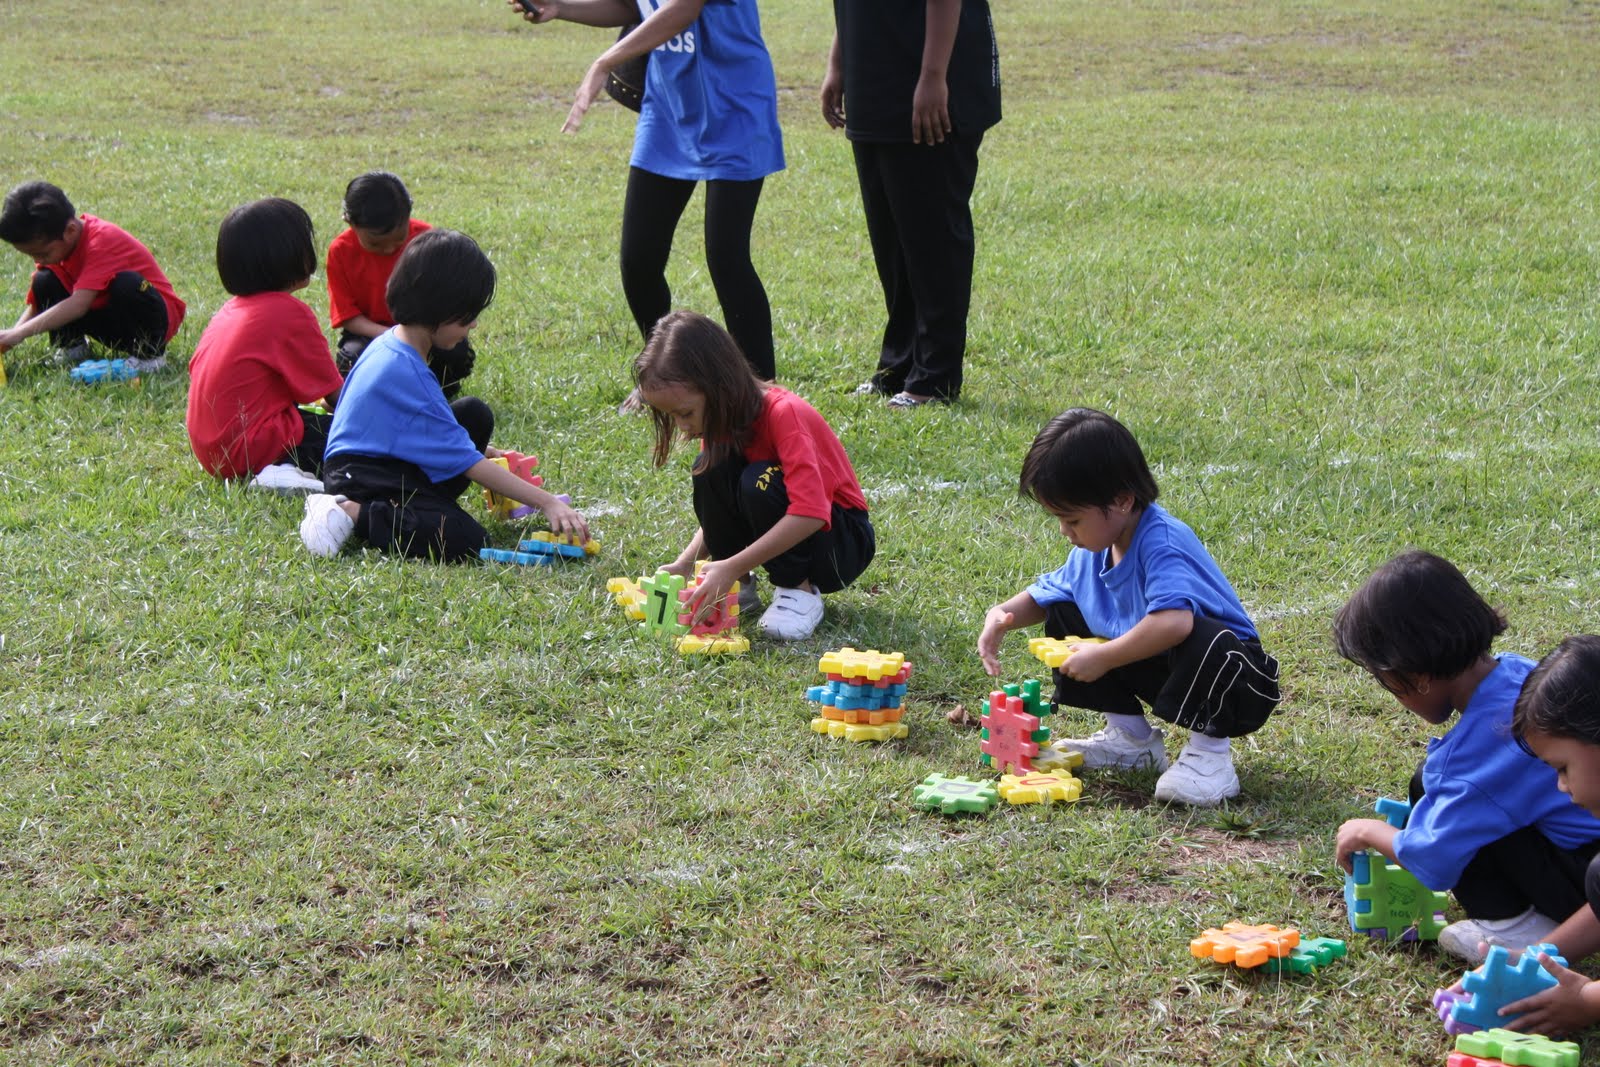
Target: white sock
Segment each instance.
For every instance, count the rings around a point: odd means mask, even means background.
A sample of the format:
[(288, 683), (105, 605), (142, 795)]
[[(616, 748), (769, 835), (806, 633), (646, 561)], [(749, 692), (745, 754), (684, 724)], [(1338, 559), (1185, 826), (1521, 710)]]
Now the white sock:
[(1188, 746), (1197, 752), (1217, 754), (1228, 754), (1231, 750), (1231, 742), (1229, 738), (1218, 738), (1192, 732), (1188, 740)]
[(1149, 739), (1152, 735), (1152, 727), (1146, 718), (1142, 715), (1106, 714), (1105, 718), (1108, 725), (1117, 727), (1137, 742)]
[(1513, 917), (1493, 920), (1476, 920), (1481, 927), (1492, 932), (1509, 929), (1529, 919), (1536, 910), (1530, 906), (1526, 911)]

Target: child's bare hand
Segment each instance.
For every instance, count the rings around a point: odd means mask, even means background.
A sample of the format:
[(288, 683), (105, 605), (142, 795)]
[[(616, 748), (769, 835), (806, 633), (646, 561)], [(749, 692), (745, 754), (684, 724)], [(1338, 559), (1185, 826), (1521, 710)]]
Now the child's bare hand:
[(1539, 960), (1544, 969), (1558, 980), (1555, 987), (1507, 1005), (1500, 1009), (1500, 1016), (1521, 1015), (1505, 1024), (1505, 1029), (1559, 1036), (1583, 1029), (1594, 1023), (1600, 1016), (1600, 1003), (1600, 985), (1560, 964), (1547, 954), (1540, 953)]
[(596, 62), (589, 69), (580, 85), (572, 107), (562, 129), (563, 133), (577, 133), (586, 114), (603, 89), (610, 70)]
[(559, 0), (529, 0), (531, 11), (519, 0), (507, 0), (508, 6), (516, 13), (526, 20), (535, 23), (543, 23), (560, 17), (560, 5)]
[(985, 616), (984, 624), (977, 642), (977, 650), (986, 672), (991, 676), (998, 676), (1000, 672), (999, 654), (1002, 642), (1015, 620), (1014, 613), (1005, 610), (1002, 605), (995, 605), (989, 609)]
[(701, 622), (729, 592), (734, 582), (739, 581), (743, 573), (736, 570), (725, 559), (707, 562), (701, 569), (701, 581), (684, 605), (694, 624)]
[(836, 129), (843, 128), (845, 124), (843, 80), (842, 72), (830, 68), (822, 83), (820, 91), (820, 100), (822, 115), (830, 127)]
[(6, 350), (14, 347), (26, 339), (19, 330), (11, 329), (6, 330), (0, 330), (0, 350)]
[(1341, 868), (1348, 874), (1353, 872), (1353, 854), (1373, 845), (1372, 834), (1374, 827), (1387, 828), (1388, 824), (1378, 820), (1362, 818), (1348, 820), (1340, 826), (1336, 834), (1336, 860)]
[(913, 99), (912, 122), (912, 143), (931, 145), (941, 143), (953, 129), (948, 112), (948, 86), (943, 78), (924, 76), (918, 80)]
[(559, 534), (577, 535), (587, 542), (590, 538), (587, 522), (578, 511), (562, 501), (555, 499), (543, 509), (552, 531)]
[(1075, 680), (1087, 683), (1094, 682), (1103, 676), (1110, 667), (1107, 660), (1109, 654), (1105, 652), (1106, 644), (1092, 643), (1070, 645), (1069, 654), (1059, 669), (1062, 673)]

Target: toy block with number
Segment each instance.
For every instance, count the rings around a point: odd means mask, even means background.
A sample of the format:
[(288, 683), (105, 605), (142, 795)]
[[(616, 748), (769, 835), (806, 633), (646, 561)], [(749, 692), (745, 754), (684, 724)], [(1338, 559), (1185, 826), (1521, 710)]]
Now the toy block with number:
[(1027, 775), (1006, 774), (1001, 777), (998, 787), (999, 794), (1011, 805), (1077, 801), (1081, 796), (1082, 782), (1068, 772), (1048, 773), (1035, 772)]
[(1347, 955), (1346, 941), (1331, 938), (1319, 937), (1302, 940), (1288, 955), (1266, 960), (1263, 968), (1266, 973), (1281, 973), (1312, 974), (1319, 968)]
[[(1510, 952), (1503, 946), (1491, 946), (1482, 965), (1465, 973), (1461, 981), (1462, 993), (1446, 989), (1435, 993), (1434, 1004), (1447, 1033), (1461, 1035), (1503, 1026), (1521, 1016), (1500, 1016), (1500, 1009), (1511, 1003), (1555, 987), (1559, 982), (1539, 962), (1538, 956), (1543, 952), (1565, 967), (1566, 959), (1557, 954), (1554, 944), (1538, 944), (1524, 949), (1514, 965), (1510, 963)], [(1470, 1046), (1463, 1051), (1475, 1052)]]
[(1478, 1063), (1499, 1063), (1512, 1067), (1580, 1067), (1580, 1047), (1576, 1042), (1555, 1040), (1541, 1035), (1515, 1032), (1500, 1028), (1493, 1028), (1474, 1033), (1464, 1034), (1457, 1036), (1455, 1046), (1458, 1053), (1476, 1059)]
[(1028, 640), (1028, 651), (1048, 667), (1059, 668), (1071, 654), (1071, 647), (1075, 645), (1104, 643), (1104, 639), (1069, 636), (1061, 638), (1035, 637)]
[(948, 777), (932, 773), (914, 789), (914, 806), (924, 810), (937, 810), (947, 815), (962, 813), (987, 813), (998, 804), (1000, 798), (994, 782), (976, 781), (963, 777)]
[(690, 628), (679, 621), (680, 595), (687, 584), (684, 576), (671, 573), (661, 568), (653, 576), (640, 579), (639, 586), (644, 598), (641, 605), (644, 615), (641, 628), (653, 632), (678, 636), (688, 633)]
[(1232, 963), (1241, 968), (1251, 968), (1262, 965), (1270, 958), (1287, 956), (1299, 943), (1300, 933), (1292, 928), (1282, 929), (1270, 924), (1252, 926), (1236, 922), (1228, 922), (1220, 929), (1208, 929), (1190, 942), (1191, 955), (1200, 958), (1211, 958), (1221, 963)]
[[(1378, 939), (1436, 941), (1444, 925), (1444, 913), (1448, 903), (1448, 894), (1427, 889), (1416, 877), (1374, 850), (1361, 850), (1352, 855), (1352, 872), (1345, 877), (1344, 894), (1351, 928)], [(1392, 827), (1403, 827), (1411, 809), (1409, 804), (1388, 798), (1379, 798), (1374, 808)]]

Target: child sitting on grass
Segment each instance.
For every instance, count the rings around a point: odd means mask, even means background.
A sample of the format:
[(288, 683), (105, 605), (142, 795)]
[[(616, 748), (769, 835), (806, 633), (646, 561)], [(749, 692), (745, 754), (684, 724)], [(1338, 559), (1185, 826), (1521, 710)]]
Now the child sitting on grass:
[(1340, 655), (1365, 669), (1407, 710), (1434, 726), (1460, 715), (1448, 733), (1432, 738), (1410, 788), (1412, 810), (1403, 829), (1371, 817), (1346, 821), (1336, 832), (1336, 859), (1349, 872), (1356, 851), (1373, 848), (1435, 891), (1450, 890), (1469, 917), (1442, 930), (1439, 946), (1476, 966), (1491, 944), (1518, 950), (1545, 940), (1584, 903), (1584, 871), (1600, 848), (1600, 820), (1563, 798), (1556, 772), (1516, 744), (1510, 735), (1513, 709), (1535, 663), (1516, 654), (1491, 655), (1492, 640), (1506, 629), (1506, 619), (1481, 598), (1455, 565), (1428, 552), (1408, 551), (1379, 567), (1336, 614), (1332, 632)]
[[(345, 375), (369, 344), (396, 323), (385, 297), (387, 283), (399, 257), (412, 239), (430, 228), (428, 223), (411, 217), (412, 200), (403, 182), (393, 173), (375, 171), (360, 175), (348, 183), (343, 199), (343, 217), (349, 228), (339, 234), (329, 245), (326, 270), (332, 326), (341, 332), (336, 358), (339, 371)], [(476, 355), (465, 337), (455, 346), (429, 353), (428, 365), (450, 400), (460, 391), (460, 382), (471, 374)]]
[[(1047, 637), (1101, 637), (1105, 643), (1078, 643), (1054, 675), (1056, 703), (1104, 713), (1107, 724), (1088, 738), (1061, 740), (1058, 747), (1081, 752), (1085, 769), (1150, 767), (1164, 771), (1154, 788), (1157, 800), (1209, 807), (1238, 794), (1240, 786), (1232, 761), (1230, 739), (1260, 729), (1279, 700), (1277, 662), (1263, 651), (1256, 629), (1226, 578), (1192, 530), (1155, 503), (1159, 491), (1137, 441), (1119, 421), (1094, 409), (1073, 409), (1051, 419), (1037, 436), (1024, 461), (1018, 490), (1059, 520), (1061, 533), (1075, 545), (1063, 566), (988, 611), (976, 646), (989, 675), (999, 674), (998, 652), (1006, 632), (1044, 622)], [(1169, 766), (1161, 731), (1147, 722), (1142, 701), (1157, 717), (1192, 731), (1176, 763)]]
[(436, 228), (419, 235), (402, 254), (387, 285), (386, 299), (399, 324), (376, 339), (352, 369), (334, 414), (324, 461), (324, 480), (329, 493), (309, 496), (300, 533), (307, 550), (318, 556), (335, 556), (353, 533), (380, 550), (448, 562), (476, 559), (488, 540), (485, 530), (456, 501), (471, 482), (522, 503), (542, 509), (554, 532), (589, 537), (583, 516), (552, 494), (521, 479), (491, 459), (502, 454), (489, 446), (495, 418), (487, 404), (472, 396), (449, 402), (428, 365), (429, 353), (461, 344), (493, 297), (496, 276), (494, 266), (470, 236)]
[(719, 324), (694, 312), (676, 311), (661, 318), (633, 367), (639, 394), (655, 419), (655, 466), (665, 464), (677, 434), (701, 444), (692, 468), (693, 507), (700, 525), (678, 557), (665, 569), (688, 577), (699, 559), (711, 559), (687, 608), (695, 615), (724, 597), (734, 581), (741, 581), (741, 612), (757, 607), (752, 572), (764, 566), (775, 587), (773, 601), (759, 622), (764, 633), (784, 641), (809, 638), (823, 617), (823, 594), (842, 589), (860, 576), (875, 554), (875, 536), (862, 490), (843, 446), (824, 418), (805, 399), (757, 377), (735, 341)]
[(298, 405), (335, 404), (343, 384), (314, 311), (292, 293), (307, 286), (317, 266), (312, 220), (298, 203), (271, 197), (236, 208), (220, 223), (215, 258), (224, 289), (233, 295), (208, 322), (191, 360), (186, 425), (194, 454), (206, 472), (223, 479), (254, 476), (251, 486), (277, 490), (323, 490), (319, 479), (331, 416), (325, 411), (309, 412)]
[(12, 348), (32, 336), (47, 332), (61, 362), (75, 365), (92, 357), (87, 341), (92, 339), (128, 359), (134, 371), (151, 372), (165, 368), (165, 347), (182, 323), (186, 308), (146, 246), (116, 225), (87, 214), (79, 216), (63, 191), (49, 182), (32, 181), (11, 189), (0, 208), (0, 238), (37, 263), (22, 315), (10, 330), (0, 330), (0, 351)]

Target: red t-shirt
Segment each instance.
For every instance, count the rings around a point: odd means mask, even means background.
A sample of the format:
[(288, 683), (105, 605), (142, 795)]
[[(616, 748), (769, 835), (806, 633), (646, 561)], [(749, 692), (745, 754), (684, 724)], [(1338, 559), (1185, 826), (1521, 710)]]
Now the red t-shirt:
[[(176, 295), (169, 281), (146, 246), (120, 227), (88, 214), (79, 216), (83, 227), (80, 238), (70, 255), (62, 263), (39, 266), (52, 272), (70, 294), (82, 289), (100, 292), (90, 306), (98, 310), (108, 302), (109, 294), (105, 292), (116, 275), (125, 271), (136, 271), (160, 293), (167, 308), (167, 341), (177, 332), (185, 316), (186, 306)], [(31, 291), (27, 302), (34, 302)]]
[(395, 325), (386, 302), (386, 286), (397, 260), (411, 240), (431, 227), (427, 223), (414, 218), (409, 221), (406, 242), (394, 253), (384, 256), (373, 254), (362, 247), (354, 230), (347, 228), (330, 243), (326, 259), (326, 272), (329, 295), (329, 312), (332, 326), (336, 329), (355, 317), (362, 315), (385, 327)]
[(766, 390), (761, 414), (756, 419), (743, 453), (747, 462), (779, 462), (790, 503), (785, 514), (821, 519), (824, 530), (831, 527), (832, 504), (867, 511), (867, 503), (844, 447), (825, 419), (806, 400), (776, 385)]
[(189, 366), (191, 379), (186, 420), (192, 450), (204, 469), (220, 478), (248, 476), (279, 460), (287, 449), (301, 442), (305, 428), (296, 406), (328, 396), (343, 386), (315, 313), (304, 302), (284, 291), (233, 297), (222, 305), (205, 328)]

